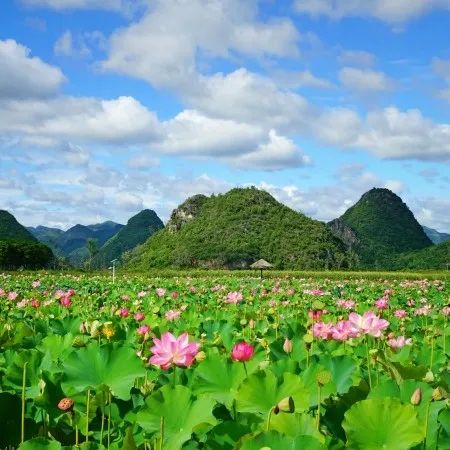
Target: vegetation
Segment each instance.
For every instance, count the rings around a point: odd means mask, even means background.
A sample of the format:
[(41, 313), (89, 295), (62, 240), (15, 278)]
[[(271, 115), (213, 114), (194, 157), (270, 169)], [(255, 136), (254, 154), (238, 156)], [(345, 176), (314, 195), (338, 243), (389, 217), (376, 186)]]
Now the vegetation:
[(360, 258), (360, 266), (368, 268), (391, 268), (398, 265), (397, 258), (399, 254), (422, 249), (431, 246), (432, 243), (405, 203), (394, 193), (387, 189), (374, 188), (364, 194), (358, 202), (344, 213), (339, 220), (354, 231), (358, 242), (355, 249)]
[(425, 227), (427, 226), (422, 226), (422, 227), (427, 235), (434, 244), (439, 244), (448, 240), (450, 240), (450, 234), (448, 233), (443, 233), (431, 228)]
[(448, 264), (450, 264), (450, 239), (440, 244), (431, 246), (421, 250), (400, 255), (398, 257), (396, 265), (398, 268), (413, 269), (442, 269)]
[(24, 240), (0, 239), (0, 268), (3, 269), (12, 270), (20, 268), (35, 269), (47, 267), (53, 260), (53, 253), (49, 247), (41, 243)]
[[(344, 244), (329, 231), (325, 224), (311, 219), (279, 203), (269, 193), (253, 188), (247, 189), (234, 189), (225, 194), (201, 199), (194, 197), (195, 208), (190, 208), (190, 201), (186, 202), (172, 214), (172, 218), (165, 229), (156, 233), (145, 244), (134, 251), (128, 263), (128, 267), (139, 268), (176, 266), (179, 267), (244, 267), (262, 257), (279, 268), (291, 268), (314, 269), (340, 267), (351, 264)], [(187, 209), (192, 214), (186, 214)], [(177, 220), (176, 226), (172, 223)]]
[(113, 259), (120, 259), (124, 253), (143, 243), (154, 233), (164, 227), (164, 224), (153, 210), (146, 209), (129, 219), (128, 224), (102, 246), (92, 260), (93, 267), (107, 267)]
[(0, 210), (0, 239), (5, 240), (12, 239), (20, 241), (26, 241), (37, 242), (37, 239), (23, 226), (16, 220), (14, 216), (7, 211), (3, 210)]

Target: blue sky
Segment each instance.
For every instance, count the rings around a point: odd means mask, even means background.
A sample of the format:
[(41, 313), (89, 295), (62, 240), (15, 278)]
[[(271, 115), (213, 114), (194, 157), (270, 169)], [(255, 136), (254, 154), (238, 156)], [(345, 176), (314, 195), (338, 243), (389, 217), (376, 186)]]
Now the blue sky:
[(166, 221), (172, 209), (189, 195), (219, 193), (236, 186), (256, 185), (271, 192), (280, 201), (319, 220), (334, 219), (371, 187), (388, 187), (401, 196), (422, 224), (450, 232), (450, 90), (450, 0), (278, 0), (2, 0), (0, 8), (0, 206), (11, 211), (25, 225), (42, 224), (66, 228), (76, 223), (93, 223), (109, 219), (123, 222), (143, 208), (152, 208)]

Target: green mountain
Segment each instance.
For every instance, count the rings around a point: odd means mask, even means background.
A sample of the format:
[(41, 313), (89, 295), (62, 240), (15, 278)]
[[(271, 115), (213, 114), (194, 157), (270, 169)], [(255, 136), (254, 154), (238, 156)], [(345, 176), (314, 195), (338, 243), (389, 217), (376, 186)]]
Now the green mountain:
[(53, 254), (51, 249), (47, 246), (38, 242), (38, 240), (7, 211), (0, 210), (0, 269), (16, 269), (22, 267), (31, 269), (47, 267), (53, 259)]
[(164, 224), (153, 210), (146, 209), (129, 219), (126, 226), (125, 226), (102, 246), (92, 262), (92, 267), (108, 267), (113, 259), (120, 259), (124, 253), (133, 249), (137, 246), (143, 243), (154, 233), (164, 227)]
[[(336, 235), (353, 248), (359, 256), (361, 267), (370, 268), (391, 268), (395, 263), (396, 256), (402, 253), (418, 250), (431, 246), (432, 243), (405, 203), (395, 194), (388, 189), (374, 188), (364, 194), (358, 202), (350, 208), (338, 219), (329, 223), (330, 227)], [(347, 238), (352, 232), (353, 242), (349, 242)], [(345, 236), (341, 233), (345, 232)]]
[(16, 220), (14, 216), (7, 211), (3, 210), (0, 210), (0, 239), (12, 239), (22, 241), (26, 241), (37, 242), (37, 239), (23, 226)]
[(140, 269), (171, 266), (186, 267), (247, 267), (251, 263), (261, 258), (265, 259), (279, 268), (290, 268), (309, 269), (344, 266), (348, 262), (345, 245), (332, 234), (325, 224), (311, 219), (291, 209), (275, 200), (269, 193), (253, 188), (234, 189), (223, 195), (207, 197), (203, 196), (193, 196), (174, 211), (165, 229), (156, 233), (143, 245), (138, 247), (131, 255), (126, 264), (130, 267)]
[(424, 231), (431, 241), (435, 244), (439, 244), (446, 241), (450, 239), (450, 234), (446, 233), (443, 233), (431, 228), (425, 227), (427, 226), (423, 226), (421, 227), (425, 230)]
[(398, 260), (396, 266), (400, 269), (443, 269), (447, 267), (447, 264), (450, 264), (450, 240), (445, 241), (445, 242), (420, 250), (403, 254), (398, 256)]
[(59, 254), (59, 249), (57, 244), (57, 240), (64, 234), (64, 231), (56, 228), (52, 228), (44, 226), (38, 226), (36, 227), (27, 227), (27, 230), (40, 242), (50, 247), (55, 254)]

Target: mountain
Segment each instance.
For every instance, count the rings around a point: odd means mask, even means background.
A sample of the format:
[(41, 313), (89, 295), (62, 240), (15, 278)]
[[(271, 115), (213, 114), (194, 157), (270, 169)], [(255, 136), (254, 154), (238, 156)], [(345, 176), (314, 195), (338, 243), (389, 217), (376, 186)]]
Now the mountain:
[(7, 211), (3, 210), (0, 210), (0, 239), (10, 239), (22, 241), (26, 241), (37, 242), (37, 239), (23, 226), (16, 220), (14, 216)]
[(450, 240), (441, 243), (424, 249), (404, 254), (398, 256), (398, 260), (396, 265), (398, 269), (443, 269), (447, 267), (446, 265), (450, 263)]
[(51, 249), (47, 246), (41, 243), (7, 211), (0, 210), (0, 269), (16, 269), (22, 267), (32, 269), (47, 267), (53, 259), (53, 254)]
[(422, 226), (422, 227), (424, 231), (431, 241), (435, 244), (439, 244), (446, 241), (450, 239), (450, 234), (446, 233), (443, 233), (431, 228), (425, 227), (427, 226)]
[[(397, 195), (387, 189), (374, 188), (364, 194), (359, 201), (345, 212), (340, 218), (333, 221), (328, 224), (335, 234), (353, 248), (360, 257), (361, 266), (367, 268), (390, 268), (398, 254), (422, 249), (432, 245), (432, 241), (428, 237), (407, 206)], [(353, 244), (348, 241), (349, 235), (353, 240)]]
[(125, 226), (102, 246), (92, 262), (93, 267), (108, 267), (112, 260), (121, 258), (122, 254), (133, 249), (137, 246), (143, 243), (154, 233), (164, 227), (164, 224), (153, 210), (146, 209), (129, 219), (126, 226)]
[(35, 227), (27, 227), (27, 229), (38, 241), (47, 245), (52, 249), (53, 253), (58, 254), (59, 250), (57, 245), (57, 241), (64, 233), (64, 231), (56, 228), (52, 228), (44, 226), (39, 226)]
[(225, 194), (211, 197), (195, 196), (187, 200), (174, 211), (165, 229), (157, 232), (143, 245), (134, 250), (126, 264), (130, 267), (141, 269), (172, 266), (185, 267), (245, 267), (262, 257), (279, 268), (315, 269), (344, 266), (347, 258), (345, 245), (331, 233), (325, 224), (311, 219), (291, 209), (275, 200), (269, 193), (253, 188), (240, 189), (236, 188)]

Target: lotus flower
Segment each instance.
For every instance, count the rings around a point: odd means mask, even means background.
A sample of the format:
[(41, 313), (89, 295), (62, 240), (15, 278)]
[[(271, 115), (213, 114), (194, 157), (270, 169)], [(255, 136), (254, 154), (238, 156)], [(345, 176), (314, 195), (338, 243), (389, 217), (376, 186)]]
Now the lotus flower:
[(398, 318), (405, 318), (407, 315), (406, 311), (402, 309), (401, 309), (394, 311), (394, 316)]
[(234, 291), (236, 292), (232, 292), (228, 293), (225, 303), (232, 304), (236, 304), (240, 303), (243, 299), (243, 296), (241, 292)]
[(409, 338), (408, 339), (403, 336), (400, 336), (396, 338), (392, 338), (388, 340), (388, 345), (392, 348), (402, 348), (407, 345), (412, 345), (412, 340), (413, 339)]
[(157, 296), (160, 297), (164, 297), (166, 292), (166, 289), (162, 288), (157, 288), (156, 291)]
[(254, 347), (250, 344), (246, 342), (241, 342), (236, 344), (235, 344), (232, 350), (231, 355), (231, 359), (235, 361), (244, 362), (248, 361), (253, 357), (254, 353)]
[(291, 353), (293, 349), (293, 343), (291, 339), (286, 338), (283, 345), (283, 350), (287, 353)]
[(368, 334), (375, 337), (381, 337), (381, 331), (389, 326), (389, 322), (377, 316), (371, 311), (366, 311), (362, 316), (356, 313), (350, 313), (349, 317), (349, 321), (353, 328), (355, 333), (357, 332), (359, 333)]
[(314, 337), (319, 337), (323, 339), (331, 339), (333, 334), (334, 326), (332, 323), (316, 322), (313, 327), (313, 333)]
[(153, 354), (149, 359), (149, 363), (159, 367), (164, 370), (168, 369), (173, 365), (184, 367), (188, 367), (192, 365), (195, 357), (199, 350), (200, 344), (196, 342), (189, 343), (188, 338), (188, 334), (184, 333), (177, 338), (168, 331), (161, 336), (161, 339), (154, 338), (153, 340), (154, 346), (150, 349)]
[(181, 314), (181, 312), (177, 310), (170, 310), (165, 313), (165, 318), (169, 321), (173, 321), (179, 318)]

